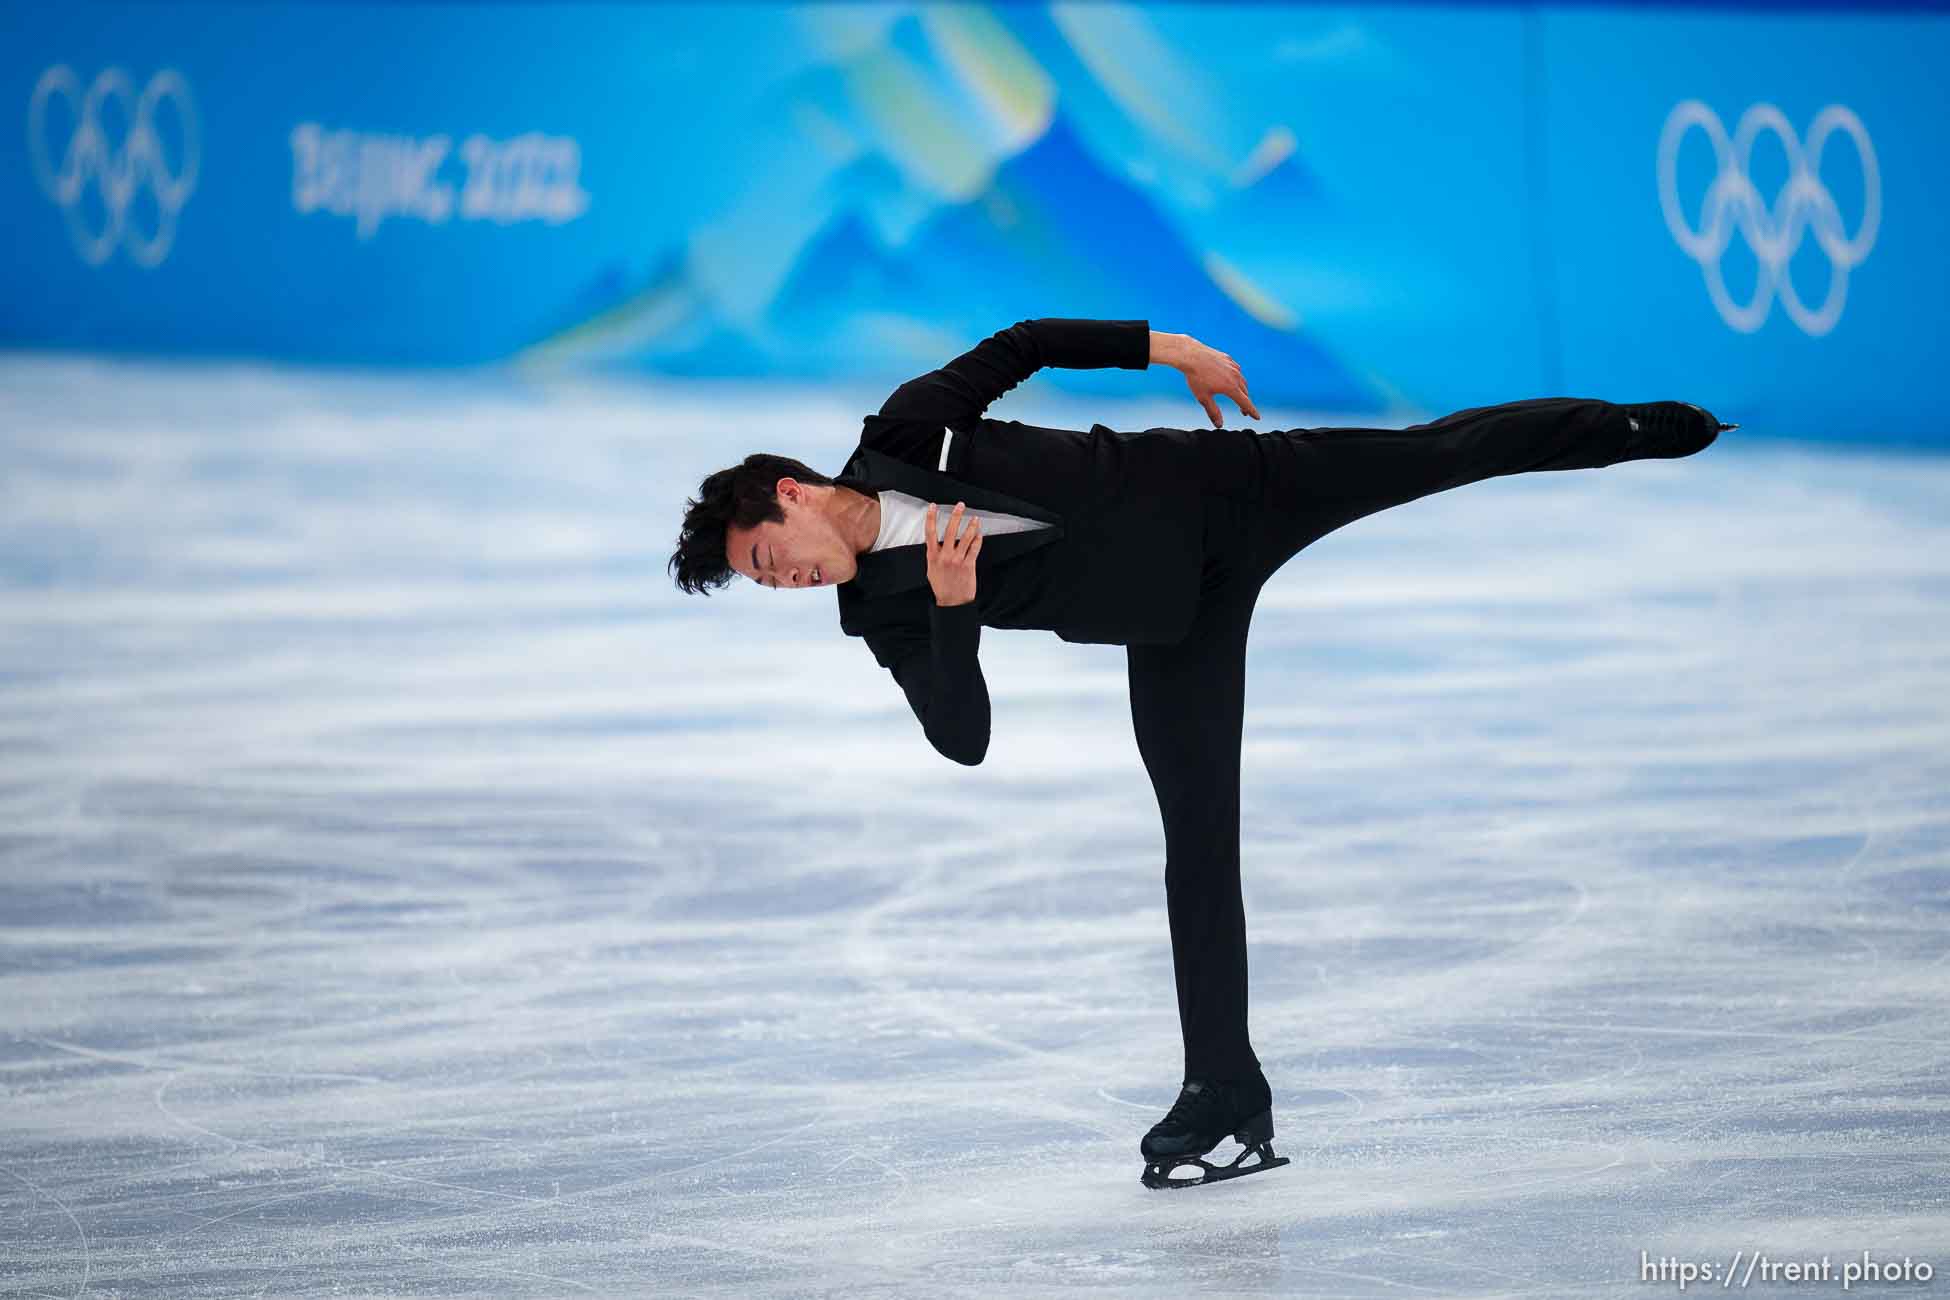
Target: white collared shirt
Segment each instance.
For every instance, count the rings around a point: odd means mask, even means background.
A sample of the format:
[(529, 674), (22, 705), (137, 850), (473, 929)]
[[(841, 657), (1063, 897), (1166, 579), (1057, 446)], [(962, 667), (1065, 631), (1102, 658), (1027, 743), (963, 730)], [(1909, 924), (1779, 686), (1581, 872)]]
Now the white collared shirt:
[[(896, 546), (921, 544), (925, 537), (926, 511), (931, 502), (888, 488), (882, 488), (877, 490), (880, 503), (879, 533), (870, 550), (877, 551)], [(962, 510), (961, 526), (964, 536), (971, 519), (980, 519), (983, 537), (1048, 527), (1046, 522), (1008, 513), (969, 507)], [(936, 506), (937, 539), (946, 540), (953, 510), (952, 504)]]

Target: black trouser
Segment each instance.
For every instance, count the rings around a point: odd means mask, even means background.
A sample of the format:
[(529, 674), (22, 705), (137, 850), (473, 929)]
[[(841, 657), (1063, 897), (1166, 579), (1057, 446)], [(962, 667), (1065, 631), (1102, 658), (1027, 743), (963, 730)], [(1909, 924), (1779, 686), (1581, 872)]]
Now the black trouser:
[(1205, 450), (1205, 556), (1199, 607), (1187, 636), (1177, 644), (1126, 646), (1134, 733), (1162, 813), (1166, 845), (1165, 883), (1187, 1078), (1249, 1076), (1260, 1067), (1248, 1036), (1246, 939), (1240, 877), (1240, 772), (1246, 647), (1251, 616), (1263, 583), (1301, 548), (1356, 519), (1436, 492), (1493, 477), (1532, 471), (1598, 468), (1626, 459), (1627, 419), (1617, 405), (1589, 399), (1545, 398), (1463, 410), (1409, 429), (1323, 428), (1278, 431), (1200, 430)]

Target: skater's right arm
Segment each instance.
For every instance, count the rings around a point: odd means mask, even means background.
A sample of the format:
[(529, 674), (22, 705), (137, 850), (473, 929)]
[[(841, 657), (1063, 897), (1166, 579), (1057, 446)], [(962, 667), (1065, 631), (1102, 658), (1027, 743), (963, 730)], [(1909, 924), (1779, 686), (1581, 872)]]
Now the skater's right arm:
[(1108, 320), (1046, 317), (1019, 321), (995, 333), (940, 368), (901, 384), (880, 408), (879, 417), (959, 430), (970, 428), (992, 402), (1045, 366), (1077, 369), (1118, 368), (1144, 370), (1151, 364), (1154, 343), (1148, 320)]
[(972, 601), (958, 605), (930, 605), (930, 634), (926, 639), (869, 632), (865, 637), (878, 662), (890, 669), (932, 746), (945, 757), (964, 765), (979, 765), (984, 759), (990, 736), (990, 701), (978, 659), (980, 628), (977, 603)]

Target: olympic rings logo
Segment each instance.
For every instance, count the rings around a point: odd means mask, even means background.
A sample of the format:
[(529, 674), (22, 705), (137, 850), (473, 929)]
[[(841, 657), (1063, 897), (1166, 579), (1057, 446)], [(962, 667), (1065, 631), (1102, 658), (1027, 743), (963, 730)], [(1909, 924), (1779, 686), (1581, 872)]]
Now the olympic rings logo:
[[(155, 267), (165, 259), (173, 242), (178, 214), (194, 190), (200, 162), (200, 141), (194, 109), (186, 80), (172, 68), (156, 72), (138, 97), (127, 74), (114, 66), (101, 72), (83, 94), (77, 75), (67, 65), (55, 65), (42, 73), (32, 95), (28, 117), (29, 150), (42, 191), (62, 209), (78, 254), (91, 265), (103, 265), (120, 242), (139, 266)], [(175, 109), (182, 140), (180, 170), (173, 175), (168, 168), (157, 111), (166, 101)], [(74, 120), (57, 168), (48, 126), (49, 105), (57, 95), (67, 98)], [(154, 193), (158, 215), (154, 234), (142, 234), (129, 216), (139, 190), (145, 185)], [(109, 99), (119, 100), (129, 126), (118, 148), (104, 127), (102, 109)], [(105, 217), (100, 231), (89, 229), (82, 200), (91, 180), (99, 191)]]
[[(1662, 210), (1673, 238), (1702, 268), (1713, 303), (1728, 326), (1747, 334), (1760, 329), (1778, 292), (1789, 316), (1807, 334), (1820, 337), (1834, 328), (1842, 312), (1849, 271), (1865, 259), (1873, 245), (1880, 217), (1879, 171), (1870, 138), (1858, 117), (1843, 105), (1828, 105), (1813, 118), (1805, 150), (1784, 114), (1771, 103), (1754, 104), (1742, 114), (1731, 141), (1713, 110), (1697, 99), (1678, 104), (1667, 117), (1659, 142), (1657, 172)], [(1840, 210), (1820, 178), (1821, 159), (1831, 134), (1845, 131), (1855, 146), (1864, 176), (1864, 214), (1855, 236), (1845, 238)], [(1691, 229), (1679, 204), (1676, 179), (1677, 155), (1688, 129), (1700, 126), (1714, 149), (1718, 171), (1705, 194), (1698, 231)], [(1787, 268), (1809, 229), (1832, 266), (1826, 301), (1812, 310), (1800, 301)], [(1783, 142), (1790, 174), (1770, 209), (1746, 174), (1753, 146), (1761, 131), (1772, 131)], [(1736, 303), (1724, 284), (1719, 261), (1737, 229), (1754, 252), (1759, 266), (1752, 302)]]

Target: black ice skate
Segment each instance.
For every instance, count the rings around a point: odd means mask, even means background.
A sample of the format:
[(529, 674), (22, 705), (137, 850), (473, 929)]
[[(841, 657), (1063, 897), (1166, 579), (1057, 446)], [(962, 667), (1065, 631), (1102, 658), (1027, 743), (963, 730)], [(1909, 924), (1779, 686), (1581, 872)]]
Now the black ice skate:
[(1698, 405), (1673, 401), (1623, 405), (1622, 409), (1631, 423), (1625, 459), (1678, 458), (1693, 455), (1710, 445), (1722, 431), (1738, 428), (1738, 424), (1723, 423)]
[[(1288, 1158), (1275, 1156), (1270, 1143), (1274, 1133), (1270, 1110), (1270, 1091), (1262, 1076), (1242, 1081), (1187, 1080), (1169, 1112), (1141, 1141), (1141, 1153), (1148, 1162), (1141, 1176), (1144, 1186), (1155, 1189), (1197, 1186), (1255, 1173), (1290, 1163)], [(1230, 1134), (1243, 1148), (1229, 1165), (1216, 1166), (1199, 1158)], [(1200, 1176), (1173, 1176), (1177, 1171), (1201, 1170)], [(1242, 1164), (1251, 1155), (1254, 1163)]]

